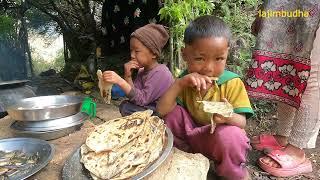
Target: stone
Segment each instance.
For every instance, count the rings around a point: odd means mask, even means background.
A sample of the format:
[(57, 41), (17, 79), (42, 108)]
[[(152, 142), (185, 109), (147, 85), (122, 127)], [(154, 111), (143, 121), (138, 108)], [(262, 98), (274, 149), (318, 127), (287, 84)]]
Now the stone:
[(121, 117), (121, 115), (119, 111), (118, 107), (114, 106), (114, 105), (103, 104), (97, 103), (97, 118), (101, 119), (103, 122), (113, 119)]
[(210, 164), (208, 158), (199, 153), (193, 154), (184, 152), (176, 148), (173, 148), (170, 155), (168, 157), (153, 173), (145, 178), (145, 180), (160, 180), (158, 179), (165, 180), (195, 180), (193, 179), (202, 180), (206, 180)]
[(39, 76), (51, 76), (56, 74), (56, 71), (54, 69), (50, 69), (46, 71), (40, 73)]

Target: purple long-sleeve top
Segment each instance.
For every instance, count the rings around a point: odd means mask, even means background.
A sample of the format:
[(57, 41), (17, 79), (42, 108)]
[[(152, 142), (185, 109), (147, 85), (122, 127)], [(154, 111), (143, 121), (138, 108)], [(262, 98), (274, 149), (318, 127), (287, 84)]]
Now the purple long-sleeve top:
[(128, 95), (129, 100), (133, 103), (140, 106), (144, 106), (154, 104), (154, 106), (156, 102), (165, 92), (172, 84), (174, 81), (174, 79), (171, 73), (168, 68), (164, 65), (160, 64), (148, 71), (143, 70), (139, 70), (139, 71), (135, 80), (134, 81), (134, 86), (133, 88)]

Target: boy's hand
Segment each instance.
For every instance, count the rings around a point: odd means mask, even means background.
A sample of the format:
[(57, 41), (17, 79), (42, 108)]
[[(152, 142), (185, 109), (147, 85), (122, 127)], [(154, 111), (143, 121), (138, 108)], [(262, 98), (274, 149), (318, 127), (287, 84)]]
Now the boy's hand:
[(113, 71), (104, 71), (103, 74), (103, 79), (106, 83), (107, 82), (115, 84), (120, 84), (120, 83), (123, 79), (116, 73)]
[(132, 70), (135, 69), (139, 69), (140, 67), (137, 61), (132, 60), (124, 64), (125, 76), (126, 77), (131, 77), (132, 75)]
[(193, 87), (197, 88), (198, 91), (207, 89), (207, 83), (211, 84), (212, 83), (211, 79), (207, 76), (201, 75), (197, 73), (192, 73), (187, 75), (182, 78), (181, 79), (181, 85), (184, 87)]
[(219, 114), (215, 113), (211, 115), (213, 116), (213, 121), (218, 124), (222, 123), (226, 123), (227, 120), (225, 119), (227, 118)]
[[(228, 117), (225, 117), (220, 114), (218, 114), (216, 113), (212, 115), (213, 117), (214, 122), (218, 123), (216, 124), (222, 123), (226, 123), (228, 121)], [(232, 106), (228, 101), (226, 98), (222, 98), (222, 101), (226, 103), (230, 104), (230, 106)]]

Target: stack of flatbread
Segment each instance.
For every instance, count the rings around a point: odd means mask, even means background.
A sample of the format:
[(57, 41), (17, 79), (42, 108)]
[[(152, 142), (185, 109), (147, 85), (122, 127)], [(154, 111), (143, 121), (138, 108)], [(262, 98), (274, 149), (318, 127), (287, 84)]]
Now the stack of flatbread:
[(103, 81), (103, 79), (102, 74), (103, 74), (101, 70), (98, 70), (97, 73), (98, 81), (99, 79), (98, 86), (100, 90), (100, 94), (103, 99), (105, 103), (110, 104), (111, 102), (111, 93), (112, 85), (114, 84)]
[(165, 127), (163, 120), (155, 116), (151, 116), (153, 112), (150, 110), (133, 113), (132, 115), (108, 121), (105, 123), (96, 127), (94, 131), (90, 134), (86, 140), (86, 143), (81, 146), (81, 161), (94, 179), (111, 179), (115, 180), (126, 179), (143, 171), (146, 167), (160, 156), (164, 145)]
[[(224, 102), (205, 101), (204, 101), (196, 101), (203, 104), (202, 109), (203, 107), (203, 111), (212, 114), (219, 114), (225, 117), (231, 117), (233, 114), (233, 107), (230, 103)], [(213, 121), (213, 117), (212, 115), (211, 122), (211, 129), (210, 133), (213, 133), (215, 129), (216, 125), (217, 124)]]

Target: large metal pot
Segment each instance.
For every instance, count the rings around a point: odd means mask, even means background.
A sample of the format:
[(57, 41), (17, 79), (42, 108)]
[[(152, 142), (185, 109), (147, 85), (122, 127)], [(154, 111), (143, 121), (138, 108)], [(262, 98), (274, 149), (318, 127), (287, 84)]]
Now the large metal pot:
[(55, 119), (61, 118), (73, 115), (79, 112), (81, 107), (83, 97), (74, 96), (60, 95), (54, 95), (52, 96), (42, 96), (29, 98), (20, 100), (14, 105), (8, 107), (7, 111), (11, 118), (15, 120), (26, 121), (37, 121)]
[(25, 98), (33, 97), (36, 95), (35, 94), (31, 87), (24, 84), (29, 81), (27, 80), (16, 80), (14, 81), (0, 81), (0, 118), (1, 118), (7, 115), (6, 109), (10, 106), (14, 104), (18, 101)]
[(11, 128), (16, 130), (23, 131), (38, 131), (36, 132), (43, 131), (51, 131), (65, 128), (77, 125), (81, 122), (84, 122), (88, 117), (88, 115), (82, 112), (80, 112), (74, 115), (58, 119), (49, 120), (43, 121), (16, 121), (12, 123)]
[(15, 129), (13, 128), (15, 127), (11, 127), (16, 137), (29, 137), (36, 138), (44, 140), (51, 140), (60, 138), (72, 133), (80, 129), (83, 123), (83, 121), (81, 120), (68, 127), (59, 129), (47, 131), (22, 131)]

